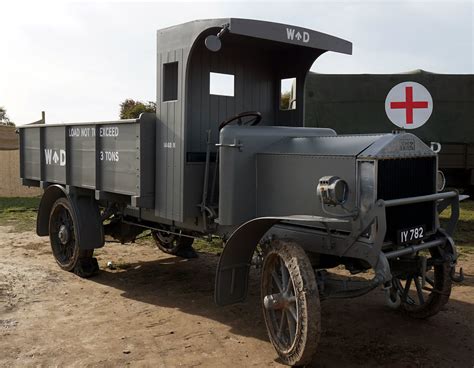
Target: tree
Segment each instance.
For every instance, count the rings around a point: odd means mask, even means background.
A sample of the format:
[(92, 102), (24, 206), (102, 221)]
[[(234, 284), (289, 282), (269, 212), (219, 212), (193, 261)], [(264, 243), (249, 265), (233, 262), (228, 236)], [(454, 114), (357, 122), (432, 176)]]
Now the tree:
[(290, 91), (288, 91), (281, 94), (280, 103), (280, 109), (283, 110), (287, 110), (291, 109), (290, 106)]
[(156, 104), (150, 101), (145, 103), (137, 100), (138, 101), (131, 99), (127, 99), (120, 104), (120, 119), (133, 119), (138, 118), (141, 113), (148, 112), (156, 112)]
[(8, 116), (5, 108), (0, 106), (0, 124), (5, 125), (10, 125), (14, 126), (15, 124), (12, 122), (11, 121)]

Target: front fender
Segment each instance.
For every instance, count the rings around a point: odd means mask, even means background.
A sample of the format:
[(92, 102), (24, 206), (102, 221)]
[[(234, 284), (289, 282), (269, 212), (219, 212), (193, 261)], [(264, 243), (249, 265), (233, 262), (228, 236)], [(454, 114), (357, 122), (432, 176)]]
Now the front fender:
[(343, 220), (317, 216), (295, 215), (294, 216), (274, 217), (264, 217), (252, 219), (239, 227), (233, 232), (226, 243), (218, 264), (215, 283), (215, 303), (222, 306), (241, 302), (245, 300), (248, 292), (248, 280), (252, 257), (256, 247), (261, 238), (276, 224), (282, 221), (292, 221), (316, 223), (341, 222), (346, 222)]
[(227, 241), (218, 263), (215, 284), (215, 303), (222, 306), (240, 302), (246, 299), (248, 288), (248, 279), (252, 256), (259, 241), (262, 237), (272, 226), (281, 220), (271, 218), (257, 218), (241, 225), (238, 229), (233, 232)]

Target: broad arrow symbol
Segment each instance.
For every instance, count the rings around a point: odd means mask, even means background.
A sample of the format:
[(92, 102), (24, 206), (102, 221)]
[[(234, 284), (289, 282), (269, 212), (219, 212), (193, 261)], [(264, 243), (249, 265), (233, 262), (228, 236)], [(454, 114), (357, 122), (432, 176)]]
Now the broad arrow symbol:
[(301, 40), (302, 36), (301, 36), (300, 32), (297, 32), (296, 36), (295, 34), (295, 38), (298, 40)]
[(56, 151), (55, 151), (53, 156), (53, 160), (56, 165), (59, 159), (59, 157)]

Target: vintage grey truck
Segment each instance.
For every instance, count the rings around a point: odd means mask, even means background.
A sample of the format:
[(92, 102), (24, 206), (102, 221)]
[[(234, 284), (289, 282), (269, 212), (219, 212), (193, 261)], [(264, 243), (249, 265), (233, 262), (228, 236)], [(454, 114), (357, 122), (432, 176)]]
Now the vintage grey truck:
[[(138, 119), (102, 122), (59, 124), (32, 124), (19, 127), (22, 184), (44, 188), (37, 218), (37, 234), (50, 237), (53, 255), (62, 269), (87, 277), (99, 272), (93, 249), (104, 247), (104, 234), (125, 242), (132, 241), (145, 230), (151, 230), (158, 247), (167, 253), (189, 257), (194, 255), (192, 244), (195, 238), (221, 237), (225, 245), (217, 267), (215, 286), (215, 302), (223, 306), (244, 301), (248, 292), (249, 270), (254, 263), (261, 266), (261, 303), (269, 337), (282, 361), (291, 365), (301, 365), (309, 362), (316, 351), (321, 329), (320, 300), (357, 297), (379, 287), (384, 289), (387, 304), (417, 319), (435, 315), (448, 302), (458, 254), (452, 238), (459, 213), (459, 197), (457, 191), (442, 191), (437, 184), (437, 155), (416, 136), (402, 131), (370, 135), (338, 135), (333, 129), (304, 127), (304, 88), (309, 69), (319, 56), (328, 51), (352, 54), (352, 44), (342, 39), (301, 27), (253, 20), (229, 18), (195, 21), (157, 31), (157, 114), (142, 114)], [(438, 214), (450, 205), (450, 217), (442, 228)], [(342, 265), (346, 274), (336, 274), (333, 269)]]

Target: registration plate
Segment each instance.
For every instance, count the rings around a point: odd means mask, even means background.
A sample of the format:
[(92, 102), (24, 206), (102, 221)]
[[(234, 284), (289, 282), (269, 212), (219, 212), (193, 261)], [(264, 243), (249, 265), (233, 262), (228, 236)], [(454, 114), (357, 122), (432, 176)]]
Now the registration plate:
[(418, 241), (423, 239), (425, 235), (425, 227), (423, 226), (415, 226), (417, 227), (407, 228), (409, 229), (399, 230), (397, 233), (397, 238), (398, 244), (404, 244)]

